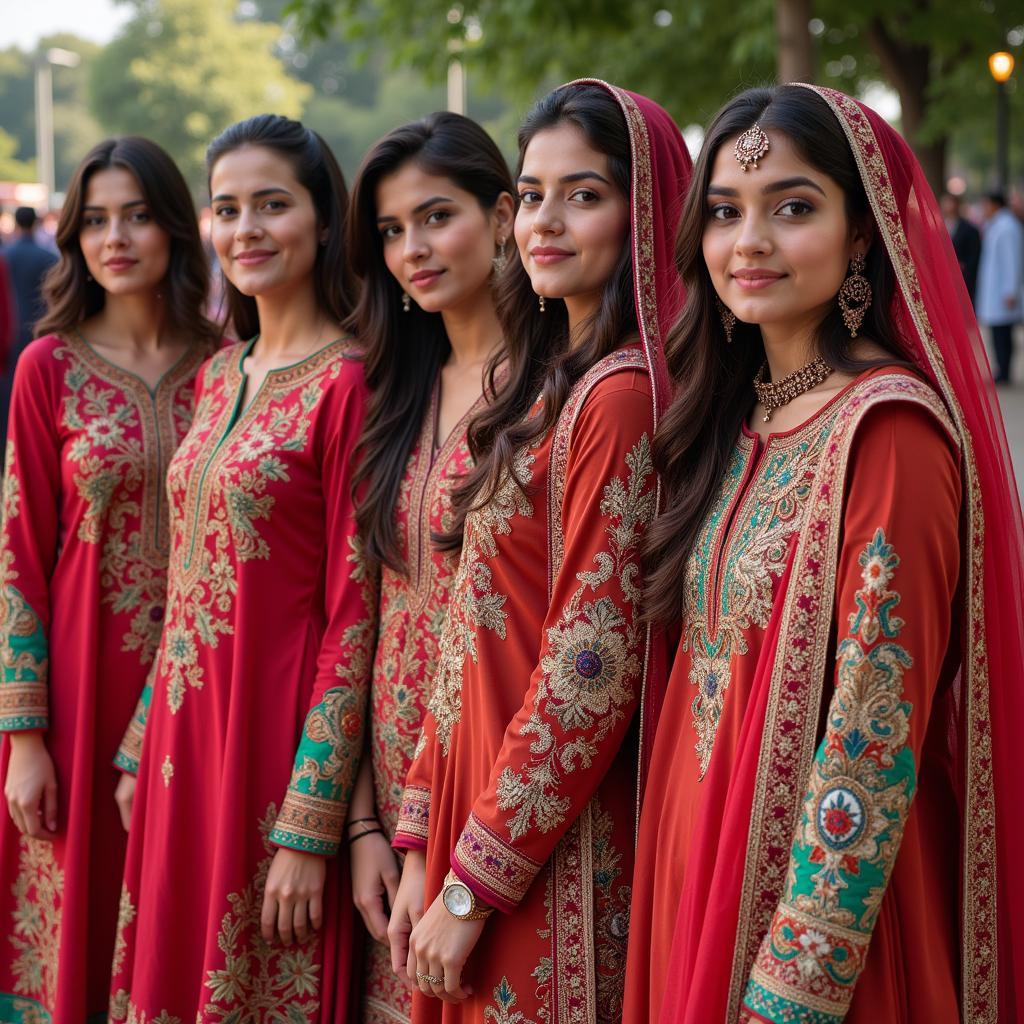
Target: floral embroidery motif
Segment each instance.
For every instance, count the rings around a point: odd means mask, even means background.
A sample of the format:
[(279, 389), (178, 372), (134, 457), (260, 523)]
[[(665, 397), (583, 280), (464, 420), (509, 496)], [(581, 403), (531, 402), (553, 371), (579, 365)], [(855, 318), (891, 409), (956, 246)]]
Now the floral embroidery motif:
[(512, 989), (506, 977), (503, 976), (499, 985), (494, 988), (492, 996), (493, 1004), (484, 1009), (484, 1021), (496, 1024), (533, 1024), (522, 1012), (513, 1010), (519, 999)]
[[(235, 410), (243, 382), (238, 348), (217, 355), (207, 370), (206, 393), (197, 410), (192, 430), (172, 460), (168, 474), (173, 535), (178, 539), (173, 550), (161, 674), (166, 683), (166, 698), (172, 714), (181, 709), (188, 689), (201, 689), (204, 681), (198, 646), (218, 647), (220, 637), (233, 634), (230, 613), (237, 588), (235, 563), (270, 557), (269, 547), (259, 532), (259, 523), (269, 521), (276, 499), (267, 491), (271, 484), (291, 479), (283, 454), (305, 450), (313, 411), (323, 395), (326, 384), (341, 371), (334, 345), (290, 373), (312, 377), (300, 391), (298, 408), (272, 398), (274, 389), (265, 384), (246, 411), (235, 419)], [(274, 383), (302, 382), (281, 372)]]
[(492, 571), (483, 559), (496, 556), (495, 536), (511, 534), (513, 516), (533, 516), (533, 505), (525, 490), (532, 477), (532, 468), (535, 458), (526, 446), (514, 456), (512, 472), (505, 476), (490, 502), (481, 508), (472, 510), (466, 517), (464, 544), (458, 571), (452, 586), (450, 603), (440, 645), (440, 656), (433, 691), (428, 706), (435, 720), (437, 736), (443, 752), (447, 756), (453, 728), (461, 718), (461, 683), (463, 666), (467, 657), (476, 664), (477, 656), (475, 633), (477, 628), (488, 628), (504, 640), (506, 633), (506, 595), (492, 591)]
[(597, 1001), (597, 1021), (607, 1024), (622, 1021), (627, 946), (632, 886), (621, 883), (623, 854), (613, 844), (613, 818), (602, 809), (595, 798), (591, 803), (592, 827), (591, 839), (593, 862), (593, 882), (595, 897), (594, 922), (595, 937)]
[(831, 419), (809, 438), (768, 453), (757, 480), (734, 511), (751, 455), (751, 442), (744, 437), (732, 454), (723, 485), (688, 563), (686, 581), (689, 613), (684, 628), (683, 649), (692, 651), (689, 681), (696, 689), (692, 707), (700, 779), (708, 769), (730, 681), (732, 658), (747, 653), (745, 634), (752, 626), (765, 627), (772, 607), (774, 581), (783, 573), (790, 551), (790, 541), (804, 522), (814, 471), (829, 434)]
[(916, 784), (916, 766), (908, 740), (911, 705), (901, 699), (903, 674), (914, 665), (910, 654), (896, 641), (904, 621), (893, 613), (901, 598), (890, 586), (900, 559), (879, 528), (859, 558), (864, 583), (855, 595), (856, 612), (849, 616), (850, 634), (838, 645), (836, 689), (828, 715), (826, 734), (812, 768), (810, 789), (792, 851), (787, 890), (753, 968), (745, 1003), (775, 1021), (791, 1020), (806, 1007), (822, 1021), (841, 1021), (846, 1014), (896, 858)]
[(268, 856), (259, 862), (255, 877), (243, 890), (228, 896), (229, 909), (223, 917), (217, 943), (225, 958), (223, 969), (209, 970), (205, 986), (211, 993), (202, 1013), (206, 1021), (227, 1024), (256, 1024), (261, 1021), (276, 1024), (309, 1024), (318, 1019), (321, 965), (317, 961), (319, 940), (287, 948), (278, 943), (267, 943), (260, 934), (260, 918), (264, 888), (274, 852), (268, 838), (278, 813), (271, 803), (259, 825)]
[(137, 912), (127, 887), (123, 882), (119, 902), (119, 909), (111, 973), (115, 977), (122, 969), (127, 951), (127, 944), (125, 936), (126, 929), (135, 919)]
[(542, 865), (511, 847), (483, 823), (472, 811), (457, 842), (453, 857), (471, 876), (478, 887), (486, 889), (487, 901), (493, 905), (511, 910), (522, 900)]
[[(562, 776), (592, 762), (600, 743), (626, 712), (636, 695), (632, 683), (642, 670), (638, 652), (642, 635), (633, 615), (628, 620), (614, 600), (606, 595), (589, 602), (584, 597), (616, 577), (627, 603), (635, 612), (641, 596), (637, 587), (640, 531), (653, 515), (655, 495), (649, 438), (645, 434), (626, 456), (628, 479), (614, 478), (605, 485), (599, 510), (607, 519), (608, 549), (595, 554), (596, 571), (578, 573), (579, 586), (563, 609), (557, 624), (547, 631), (548, 649), (541, 659), (542, 673), (531, 714), (521, 733), (537, 736), (531, 747), (532, 763), (521, 772), (506, 766), (497, 782), (498, 809), (515, 812), (507, 822), (511, 839), (519, 838), (532, 826), (546, 833), (563, 823), (571, 801), (557, 794)], [(547, 719), (555, 721), (564, 733), (557, 738)]]
[[(15, 557), (7, 542), (6, 530), (0, 539), (0, 667), (2, 674), (0, 685), (0, 730), (48, 728), (48, 695), (47, 688), (48, 648), (42, 623), (14, 583), (19, 575), (13, 564)], [(3, 523), (18, 517), (20, 510), (20, 482), (14, 442), (9, 439), (6, 446), (6, 470), (3, 482)]]
[(407, 786), (404, 791), (399, 811), (395, 834), (416, 840), (415, 846), (425, 848), (429, 832), (430, 790), (415, 786)]
[(160, 771), (166, 789), (169, 786), (174, 774), (174, 767), (169, 754), (167, 754), (161, 766)]
[(17, 953), (11, 965), (17, 994), (34, 998), (47, 1005), (53, 1005), (56, 992), (59, 955), (64, 873), (55, 860), (52, 843), (21, 837), (19, 855), (19, 872), (12, 891), (16, 899), (12, 928), (8, 938)]
[(110, 1021), (126, 1024), (182, 1024), (181, 1019), (164, 1009), (154, 1016), (150, 1016), (129, 1000), (127, 992), (120, 989), (111, 999), (109, 1010)]

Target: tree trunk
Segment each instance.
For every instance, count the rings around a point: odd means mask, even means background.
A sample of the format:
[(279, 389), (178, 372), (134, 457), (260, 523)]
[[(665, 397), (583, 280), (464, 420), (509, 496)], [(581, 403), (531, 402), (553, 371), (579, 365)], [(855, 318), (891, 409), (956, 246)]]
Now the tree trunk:
[(892, 36), (880, 18), (875, 18), (868, 27), (869, 44), (877, 56), (887, 79), (897, 91), (901, 102), (903, 134), (914, 149), (931, 186), (937, 195), (944, 189), (948, 140), (946, 136), (927, 142), (919, 141), (919, 134), (927, 112), (927, 94), (931, 77), (932, 55), (930, 47), (903, 43)]
[(777, 73), (779, 82), (814, 82), (815, 77), (813, 41), (809, 28), (813, 4), (812, 0), (775, 0), (775, 17), (778, 47)]

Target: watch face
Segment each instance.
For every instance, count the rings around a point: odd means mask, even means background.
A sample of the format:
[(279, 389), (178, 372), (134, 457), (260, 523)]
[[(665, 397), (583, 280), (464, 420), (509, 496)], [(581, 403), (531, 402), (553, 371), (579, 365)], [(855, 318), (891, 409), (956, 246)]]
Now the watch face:
[(468, 887), (461, 883), (451, 883), (446, 887), (443, 897), (443, 901), (449, 912), (458, 917), (462, 917), (470, 913), (473, 908), (473, 900), (472, 895)]

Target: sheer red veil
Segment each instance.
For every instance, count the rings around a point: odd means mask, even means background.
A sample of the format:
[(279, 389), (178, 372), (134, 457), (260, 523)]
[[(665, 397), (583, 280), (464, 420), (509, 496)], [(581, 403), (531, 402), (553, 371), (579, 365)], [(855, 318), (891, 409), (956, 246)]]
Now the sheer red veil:
[(876, 113), (845, 94), (826, 88), (808, 86), (826, 101), (844, 129), (856, 159), (878, 228), (877, 244), (885, 245), (898, 282), (891, 315), (908, 353), (943, 398), (959, 433), (963, 453), (965, 572), (957, 721), (951, 724), (950, 738), (961, 794), (963, 1013), (968, 1022), (1012, 1022), (1024, 1009), (1024, 818), (1015, 802), (1020, 795), (1014, 788), (1024, 777), (1014, 747), (1024, 736), (1024, 526), (1006, 437), (987, 355), (945, 224), (920, 164), (903, 138)]

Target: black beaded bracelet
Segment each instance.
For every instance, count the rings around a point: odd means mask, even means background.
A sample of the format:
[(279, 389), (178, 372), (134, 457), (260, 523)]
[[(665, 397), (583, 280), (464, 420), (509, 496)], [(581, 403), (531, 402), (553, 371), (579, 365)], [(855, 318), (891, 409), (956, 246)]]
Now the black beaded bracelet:
[(352, 836), (347, 837), (347, 841), (349, 845), (366, 836), (377, 834), (384, 834), (384, 830), (380, 827), (375, 829), (369, 829)]

